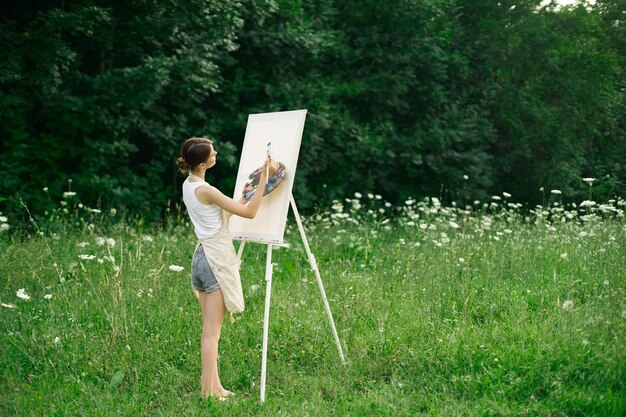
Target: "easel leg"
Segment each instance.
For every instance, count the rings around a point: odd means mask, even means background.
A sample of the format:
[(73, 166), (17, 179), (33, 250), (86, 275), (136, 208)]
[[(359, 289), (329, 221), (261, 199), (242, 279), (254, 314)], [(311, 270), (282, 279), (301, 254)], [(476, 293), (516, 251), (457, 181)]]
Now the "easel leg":
[(245, 246), (246, 241), (244, 240), (242, 240), (238, 250), (237, 255), (238, 266), (240, 267), (241, 265), (241, 261), (243, 250)]
[(290, 197), (290, 201), (296, 220), (300, 233), (311, 267), (315, 274), (317, 283), (320, 290), (324, 305), (336, 344), (341, 362), (345, 364), (345, 359), (338, 336), (330, 308), (318, 268), (316, 262), (315, 258), (311, 252), (297, 208), (292, 194)]
[(264, 403), (265, 399), (266, 372), (267, 358), (268, 332), (269, 328), (270, 300), (271, 296), (272, 274), (273, 269), (271, 260), (272, 256), (272, 244), (268, 244), (266, 260), (266, 294), (265, 305), (263, 335), (262, 360), (260, 395), (260, 401)]

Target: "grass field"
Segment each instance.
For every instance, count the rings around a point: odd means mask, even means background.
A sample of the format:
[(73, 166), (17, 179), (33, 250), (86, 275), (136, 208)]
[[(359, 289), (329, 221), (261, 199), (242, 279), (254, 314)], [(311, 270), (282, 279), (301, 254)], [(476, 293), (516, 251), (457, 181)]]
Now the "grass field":
[(248, 415), (271, 416), (457, 416), (624, 416), (626, 412), (626, 225), (623, 200), (564, 207), (552, 201), (526, 212), (503, 196), (465, 208), (440, 206), (438, 199), (410, 200), (401, 207), (389, 207), (378, 196), (357, 196), (304, 219), (307, 236), (318, 263), (348, 364), (340, 363), (318, 289), (292, 217), (285, 236), (291, 247), (273, 251), (274, 272), (268, 355), (267, 399), (259, 404), (264, 284), (265, 245), (246, 244), (241, 272), (247, 309), (232, 324), (226, 318), (220, 343), (220, 374), (223, 385), (238, 394), (233, 401), (218, 402), (200, 399), (200, 308), (190, 286), (191, 255), (196, 241), (191, 226), (183, 214), (172, 214), (165, 227), (152, 228), (140, 223), (116, 223), (110, 212), (99, 213), (71, 202), (36, 224), (39, 233), (8, 235), (16, 226), (0, 235), (0, 268), (3, 274), (0, 290), (0, 416), (114, 416)]

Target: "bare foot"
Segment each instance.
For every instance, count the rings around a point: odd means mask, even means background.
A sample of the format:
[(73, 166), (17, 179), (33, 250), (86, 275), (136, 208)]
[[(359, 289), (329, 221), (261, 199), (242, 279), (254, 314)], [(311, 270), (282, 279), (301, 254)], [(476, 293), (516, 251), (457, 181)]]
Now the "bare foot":
[(225, 396), (222, 388), (212, 388), (214, 389), (203, 390), (201, 396), (202, 394), (202, 398), (207, 399), (209, 396), (214, 397), (221, 399), (225, 398)]
[(221, 392), (221, 396), (225, 398), (227, 397), (234, 396), (235, 396), (235, 393), (227, 390), (223, 388), (222, 388)]

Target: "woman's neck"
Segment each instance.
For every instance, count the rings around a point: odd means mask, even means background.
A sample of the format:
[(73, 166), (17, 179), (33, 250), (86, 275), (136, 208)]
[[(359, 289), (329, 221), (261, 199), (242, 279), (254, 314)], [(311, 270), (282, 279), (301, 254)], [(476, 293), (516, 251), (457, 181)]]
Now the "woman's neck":
[(204, 181), (205, 175), (206, 170), (202, 171), (196, 172), (189, 171), (189, 176), (192, 176), (200, 179)]

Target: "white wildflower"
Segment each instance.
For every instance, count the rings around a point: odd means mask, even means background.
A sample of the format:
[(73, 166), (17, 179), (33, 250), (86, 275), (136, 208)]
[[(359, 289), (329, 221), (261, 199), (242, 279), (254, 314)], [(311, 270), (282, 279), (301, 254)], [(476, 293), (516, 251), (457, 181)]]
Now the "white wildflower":
[(152, 236), (148, 235), (144, 235), (143, 238), (144, 241), (152, 242), (153, 240)]
[(81, 242), (77, 244), (79, 245), (77, 246), (82, 247), (88, 246), (91, 244), (88, 242)]
[(458, 260), (460, 263), (464, 263), (465, 261), (466, 260), (462, 257), (461, 256)]
[(111, 208), (110, 210), (110, 214), (111, 216), (115, 216), (116, 214), (116, 210), (115, 208)]
[(63, 193), (63, 197), (66, 198), (71, 197), (76, 195), (76, 192), (68, 191)]
[(594, 178), (583, 178), (582, 180), (587, 183), (591, 184), (592, 183), (597, 180)]
[(24, 288), (20, 288), (16, 293), (17, 297), (18, 297), (24, 300), (29, 300), (31, 297), (28, 295), (26, 293)]
[(512, 196), (512, 195), (506, 192), (504, 192), (502, 193), (505, 198), (508, 198)]
[(44, 192), (48, 192), (48, 187), (44, 187), (43, 190)]
[(428, 224), (424, 223), (422, 223), (419, 225), (420, 229), (424, 230), (428, 228)]
[(491, 197), (493, 198), (492, 199), (497, 201), (501, 200), (501, 197), (496, 195), (495, 195)]
[(568, 255), (567, 252), (565, 252), (561, 254), (560, 257), (562, 259), (567, 259)]
[(599, 217), (594, 214), (590, 214), (588, 215), (584, 215), (580, 217), (580, 221), (581, 220), (585, 222), (596, 220)]
[(8, 221), (8, 218), (4, 216), (0, 216), (0, 222), (4, 223)]
[(562, 307), (563, 309), (568, 310), (572, 310), (574, 307), (574, 302), (571, 300), (567, 300), (563, 302)]
[(105, 244), (106, 240), (104, 237), (97, 237), (96, 240), (97, 245), (101, 246)]
[(107, 238), (106, 241), (107, 245), (111, 247), (114, 247), (116, 242), (115, 241), (113, 238)]
[(469, 178), (467, 175), (463, 175), (463, 179), (466, 180), (470, 179)]
[(550, 193), (557, 195), (562, 194), (560, 190), (556, 189), (554, 189), (550, 191), (552, 192)]
[(60, 336), (59, 338), (58, 336), (54, 338), (53, 343), (56, 344), (60, 344)]
[(6, 308), (15, 308), (17, 307), (13, 304), (9, 304), (1, 303), (2, 306)]
[(43, 296), (45, 297), (44, 298), (49, 300), (52, 299), (53, 295), (51, 294), (47, 294)]
[(81, 254), (79, 255), (78, 255), (80, 259), (87, 260), (91, 260), (97, 257), (95, 255)]
[(456, 229), (460, 227), (457, 223), (453, 221), (449, 221), (449, 224), (452, 228)]
[(170, 265), (169, 268), (171, 270), (177, 272), (183, 271), (185, 268), (181, 266), (174, 265)]
[(367, 196), (369, 199), (373, 199), (374, 197), (375, 196), (371, 193), (368, 193)]
[(362, 194), (358, 192), (355, 192), (354, 195), (357, 199), (361, 199), (362, 198)]

